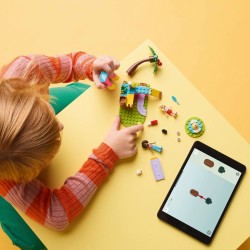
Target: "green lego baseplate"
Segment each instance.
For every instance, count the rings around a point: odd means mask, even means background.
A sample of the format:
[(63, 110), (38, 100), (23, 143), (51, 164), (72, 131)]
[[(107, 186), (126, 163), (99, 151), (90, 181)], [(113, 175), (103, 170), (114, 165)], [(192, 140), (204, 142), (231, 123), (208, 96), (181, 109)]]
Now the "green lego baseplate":
[(136, 125), (139, 123), (143, 124), (145, 121), (147, 113), (148, 101), (148, 97), (149, 95), (155, 97), (159, 99), (161, 99), (162, 95), (162, 92), (158, 90), (151, 88), (149, 84), (145, 83), (126, 81), (124, 81), (121, 86), (120, 103), (120, 110), (121, 124), (127, 127), (134, 125)]
[[(138, 111), (137, 106), (138, 97), (137, 99), (135, 96), (134, 103), (134, 104), (132, 108), (124, 108), (120, 107), (120, 111), (119, 111), (121, 122), (121, 124), (127, 127), (139, 124), (139, 123), (143, 124), (145, 122), (146, 116), (141, 115)], [(144, 103), (143, 107), (144, 105), (145, 110), (147, 110), (148, 102), (148, 96), (145, 96)]]

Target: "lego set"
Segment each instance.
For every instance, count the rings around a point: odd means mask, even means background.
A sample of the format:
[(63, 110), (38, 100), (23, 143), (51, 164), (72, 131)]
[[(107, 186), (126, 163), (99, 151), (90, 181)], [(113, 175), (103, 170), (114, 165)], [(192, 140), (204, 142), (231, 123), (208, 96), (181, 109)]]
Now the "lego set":
[[(137, 82), (127, 81), (123, 81), (121, 87), (119, 103), (120, 104), (120, 108), (119, 112), (121, 120), (121, 124), (126, 127), (127, 127), (141, 123), (142, 124), (144, 123), (147, 115), (148, 99), (149, 95), (162, 100), (162, 92), (151, 87), (150, 84)], [(192, 137), (196, 138), (202, 135), (205, 131), (205, 124), (200, 118), (196, 117), (191, 117), (186, 121), (185, 126), (185, 130), (188, 135)], [(155, 51), (149, 46), (152, 55), (145, 59), (139, 61), (134, 64), (127, 70), (127, 74), (131, 76), (140, 64), (147, 62), (154, 63), (154, 68), (153, 73), (155, 74), (159, 66), (163, 65), (162, 64), (157, 55)], [(100, 81), (107, 86), (107, 88), (111, 90), (115, 89), (115, 84), (112, 82), (120, 78), (116, 74), (109, 75), (104, 70), (100, 75)], [(164, 179), (162, 168), (160, 163), (159, 158), (156, 157), (151, 159), (151, 164), (154, 174), (156, 181)], [(140, 143), (144, 149), (149, 149), (153, 154), (153, 150), (161, 154), (164, 148), (155, 144), (155, 142), (149, 144), (148, 140), (144, 140)], [(173, 110), (172, 107), (163, 104), (158, 107), (167, 117), (171, 116), (176, 119), (177, 117), (177, 111)], [(158, 125), (158, 120), (154, 120), (147, 122), (147, 126), (149, 127)], [(181, 105), (175, 96), (171, 96), (172, 101), (179, 105)], [(177, 131), (177, 142), (181, 142), (180, 131)], [(166, 135), (169, 133), (166, 129), (161, 129), (162, 133)], [(136, 172), (137, 175), (141, 175), (143, 170), (139, 169)]]

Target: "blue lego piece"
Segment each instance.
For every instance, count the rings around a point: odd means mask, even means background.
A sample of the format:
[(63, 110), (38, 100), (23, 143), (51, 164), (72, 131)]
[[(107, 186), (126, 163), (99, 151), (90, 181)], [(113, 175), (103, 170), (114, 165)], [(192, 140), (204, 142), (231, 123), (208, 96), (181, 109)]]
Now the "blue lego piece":
[(104, 83), (107, 79), (108, 77), (108, 73), (106, 71), (102, 71), (99, 77), (101, 83)]
[(136, 90), (135, 88), (131, 88), (131, 86), (127, 83), (123, 83), (121, 89), (121, 96), (126, 96), (128, 94), (136, 94)]
[(163, 146), (158, 146), (154, 144), (152, 144), (152, 148), (151, 149), (156, 151), (160, 153), (161, 153), (163, 148), (161, 147)]
[(145, 86), (136, 86), (136, 89), (135, 87), (136, 91), (134, 91), (138, 94), (142, 94), (149, 95), (151, 94), (151, 88), (149, 88)]

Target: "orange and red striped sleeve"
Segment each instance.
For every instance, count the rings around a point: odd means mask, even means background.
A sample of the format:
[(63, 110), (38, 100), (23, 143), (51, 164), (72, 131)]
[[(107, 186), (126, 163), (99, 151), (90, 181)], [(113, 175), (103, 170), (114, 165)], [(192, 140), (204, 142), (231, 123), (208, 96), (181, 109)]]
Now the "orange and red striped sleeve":
[(47, 56), (43, 55), (38, 55), (22, 56), (15, 58), (12, 62), (7, 65), (3, 67), (0, 73), (0, 79), (19, 78), (24, 78), (24, 72), (29, 79), (35, 78), (38, 79), (38, 84), (49, 83), (65, 83), (82, 80), (87, 78), (92, 81), (92, 71), (93, 63), (96, 58), (92, 55), (88, 54), (84, 52), (76, 52), (68, 54), (52, 57)]
[(47, 187), (38, 179), (25, 184), (15, 184), (5, 181), (0, 181), (0, 195), (1, 195), (12, 204), (17, 207), (39, 223), (47, 227), (57, 230), (64, 230), (76, 216), (83, 211), (97, 190), (107, 177), (117, 161), (118, 157), (111, 148), (104, 143), (102, 143), (98, 148), (93, 150), (93, 154), (89, 158), (83, 165), (81, 169), (73, 176), (67, 178), (63, 186), (59, 189), (51, 190)]

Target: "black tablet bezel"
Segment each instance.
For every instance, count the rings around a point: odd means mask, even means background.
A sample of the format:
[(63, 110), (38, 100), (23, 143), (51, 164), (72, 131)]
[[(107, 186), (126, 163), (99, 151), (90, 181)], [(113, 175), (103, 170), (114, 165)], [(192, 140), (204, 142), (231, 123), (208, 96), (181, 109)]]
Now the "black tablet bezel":
[[(158, 218), (177, 228), (193, 237), (206, 244), (210, 244), (213, 239), (216, 232), (234, 195), (246, 171), (246, 167), (242, 164), (229, 157), (218, 151), (199, 141), (195, 141), (186, 158), (170, 189), (161, 206), (157, 214)], [(185, 168), (186, 164), (195, 148), (220, 161), (238, 171), (242, 173), (222, 213), (213, 232), (213, 233), (210, 237), (182, 222), (168, 214), (162, 211), (165, 204), (170, 195), (174, 188), (174, 187), (182, 173), (183, 169)]]

